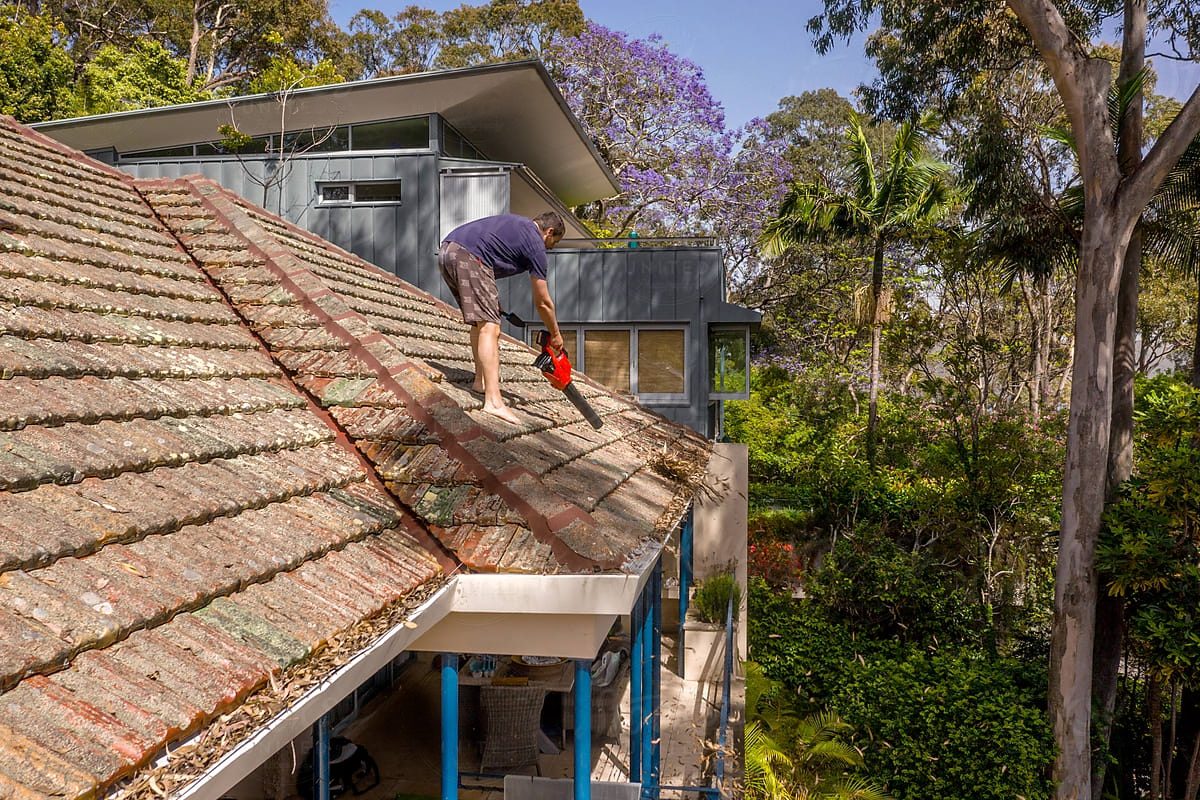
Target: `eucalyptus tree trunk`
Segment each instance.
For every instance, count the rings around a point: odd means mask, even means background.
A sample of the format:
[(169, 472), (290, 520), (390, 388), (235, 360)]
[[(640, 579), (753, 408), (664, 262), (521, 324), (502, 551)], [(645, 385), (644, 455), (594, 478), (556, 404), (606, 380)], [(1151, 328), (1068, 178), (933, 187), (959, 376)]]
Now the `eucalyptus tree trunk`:
[(1085, 201), (1080, 265), (1076, 279), (1076, 317), (1070, 412), (1063, 483), (1062, 519), (1055, 582), (1055, 609), (1052, 630), (1049, 696), (1049, 711), (1057, 747), (1054, 769), (1057, 800), (1091, 800), (1091, 710), (1098, 583), (1094, 558), (1107, 487), (1117, 305), (1126, 250), (1136, 221), (1200, 127), (1200, 87), (1194, 92), (1133, 174), (1122, 176), (1117, 161), (1107, 105), (1111, 66), (1090, 54), (1071, 31), (1051, 0), (1006, 0), (1032, 38), (1051, 75), (1069, 118), (1078, 149)]
[(876, 448), (878, 413), (878, 398), (881, 370), (881, 337), (883, 316), (884, 312), (881, 301), (884, 270), (884, 249), (882, 239), (877, 239), (874, 246), (871, 285), (872, 309), (871, 340), (868, 417), (866, 436), (866, 448), (868, 464), (874, 468), (876, 461)]
[[(1113, 374), (1112, 418), (1109, 439), (1107, 493), (1110, 500), (1116, 488), (1130, 477), (1133, 469), (1134, 405), (1134, 380), (1136, 372), (1136, 338), (1140, 272), (1142, 260), (1142, 237), (1140, 224), (1134, 227), (1123, 261), (1117, 303)], [(1126, 624), (1123, 600), (1110, 596), (1101, 586), (1096, 609), (1096, 637), (1093, 655), (1093, 740), (1106, 750), (1110, 739)], [(1147, 20), (1145, 0), (1130, 0), (1125, 4), (1122, 55), (1117, 80), (1118, 86), (1129, 85), (1143, 68)], [(1139, 91), (1131, 100), (1122, 119), (1118, 148), (1118, 162), (1122, 178), (1134, 174), (1142, 162), (1143, 118), (1143, 95)], [(1107, 758), (1094, 758), (1092, 764), (1092, 799), (1102, 799)]]

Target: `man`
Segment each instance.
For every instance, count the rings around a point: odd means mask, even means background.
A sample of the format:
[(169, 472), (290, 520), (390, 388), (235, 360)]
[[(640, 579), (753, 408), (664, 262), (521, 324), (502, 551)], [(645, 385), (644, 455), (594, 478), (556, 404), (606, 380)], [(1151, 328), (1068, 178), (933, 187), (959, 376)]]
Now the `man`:
[(527, 272), (530, 276), (534, 306), (550, 334), (551, 347), (562, 350), (563, 342), (548, 289), (546, 251), (556, 245), (565, 233), (565, 223), (556, 212), (546, 212), (533, 219), (511, 214), (492, 216), (469, 222), (451, 231), (442, 242), (439, 257), (441, 274), (462, 310), (464, 321), (471, 326), (471, 342), (475, 371), (473, 390), (484, 393), (484, 411), (513, 424), (520, 424), (520, 420), (506, 404), (500, 392), (499, 359), (500, 312), (496, 280)]

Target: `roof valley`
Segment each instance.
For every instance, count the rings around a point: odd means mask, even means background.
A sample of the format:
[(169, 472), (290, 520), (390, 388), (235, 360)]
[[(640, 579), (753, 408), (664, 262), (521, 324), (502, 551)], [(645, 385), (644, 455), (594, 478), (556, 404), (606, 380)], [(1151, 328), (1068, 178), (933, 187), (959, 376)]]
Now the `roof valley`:
[[(196, 266), (208, 285), (224, 299), (226, 305), (238, 318), (244, 331), (251, 336), (265, 356), (277, 365), (288, 387), (305, 399), (308, 410), (333, 430), (335, 443), (360, 464), (368, 481), (378, 490), (388, 496), (408, 511), (413, 511), (385, 485), (375, 466), (353, 442), (344, 427), (324, 408), (320, 405), (310, 391), (296, 382), (290, 370), (277, 359), (257, 329), (200, 260), (195, 258), (167, 220), (163, 219), (152, 197), (147, 196), (144, 188), (154, 186), (176, 189), (183, 185), (212, 213), (228, 227), (230, 233), (242, 233), (215, 204), (188, 182), (176, 180), (135, 181), (131, 179), (132, 187), (144, 201), (151, 213), (177, 243), (181, 253)], [(461, 567), (461, 562), (414, 515), (403, 517), (405, 530), (416, 538), (448, 576)], [(273, 259), (254, 242), (247, 239), (246, 244), (269, 264), (273, 264)], [(286, 275), (281, 275), (281, 281), (289, 280)]]

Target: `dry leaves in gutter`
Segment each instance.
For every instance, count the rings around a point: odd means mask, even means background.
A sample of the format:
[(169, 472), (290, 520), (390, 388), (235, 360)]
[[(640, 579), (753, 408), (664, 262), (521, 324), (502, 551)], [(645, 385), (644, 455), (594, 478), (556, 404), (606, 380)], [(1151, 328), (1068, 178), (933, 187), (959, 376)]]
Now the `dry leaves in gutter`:
[(175, 794), (202, 775), (243, 740), (254, 734), (281, 712), (294, 705), (315, 686), (377, 640), (387, 631), (405, 622), (415, 609), (436, 592), (446, 581), (442, 576), (416, 589), (409, 595), (373, 617), (359, 622), (332, 638), (324, 647), (297, 664), (293, 664), (250, 696), (234, 710), (216, 719), (196, 737), (175, 749), (168, 748), (165, 760), (160, 766), (145, 769), (127, 778), (112, 788), (107, 796), (113, 800), (158, 800)]

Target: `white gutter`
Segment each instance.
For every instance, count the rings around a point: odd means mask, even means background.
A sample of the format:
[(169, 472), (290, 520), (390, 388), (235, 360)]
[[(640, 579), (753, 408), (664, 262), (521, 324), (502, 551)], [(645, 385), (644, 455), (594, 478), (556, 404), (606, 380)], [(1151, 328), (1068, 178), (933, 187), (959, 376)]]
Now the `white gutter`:
[[(555, 615), (609, 617), (630, 613), (637, 596), (651, 576), (651, 568), (658, 558), (640, 560), (645, 568), (641, 574), (534, 575), (515, 574), (458, 574), (413, 612), (409, 620), (390, 629), (381, 638), (327, 678), (220, 759), (200, 777), (172, 796), (174, 800), (219, 800), (269, 758), (289, 744), (390, 661), (408, 649), (423, 649), (412, 646), (451, 616), (504, 614), (528, 617)], [(551, 652), (527, 652), (523, 655), (564, 655)]]

